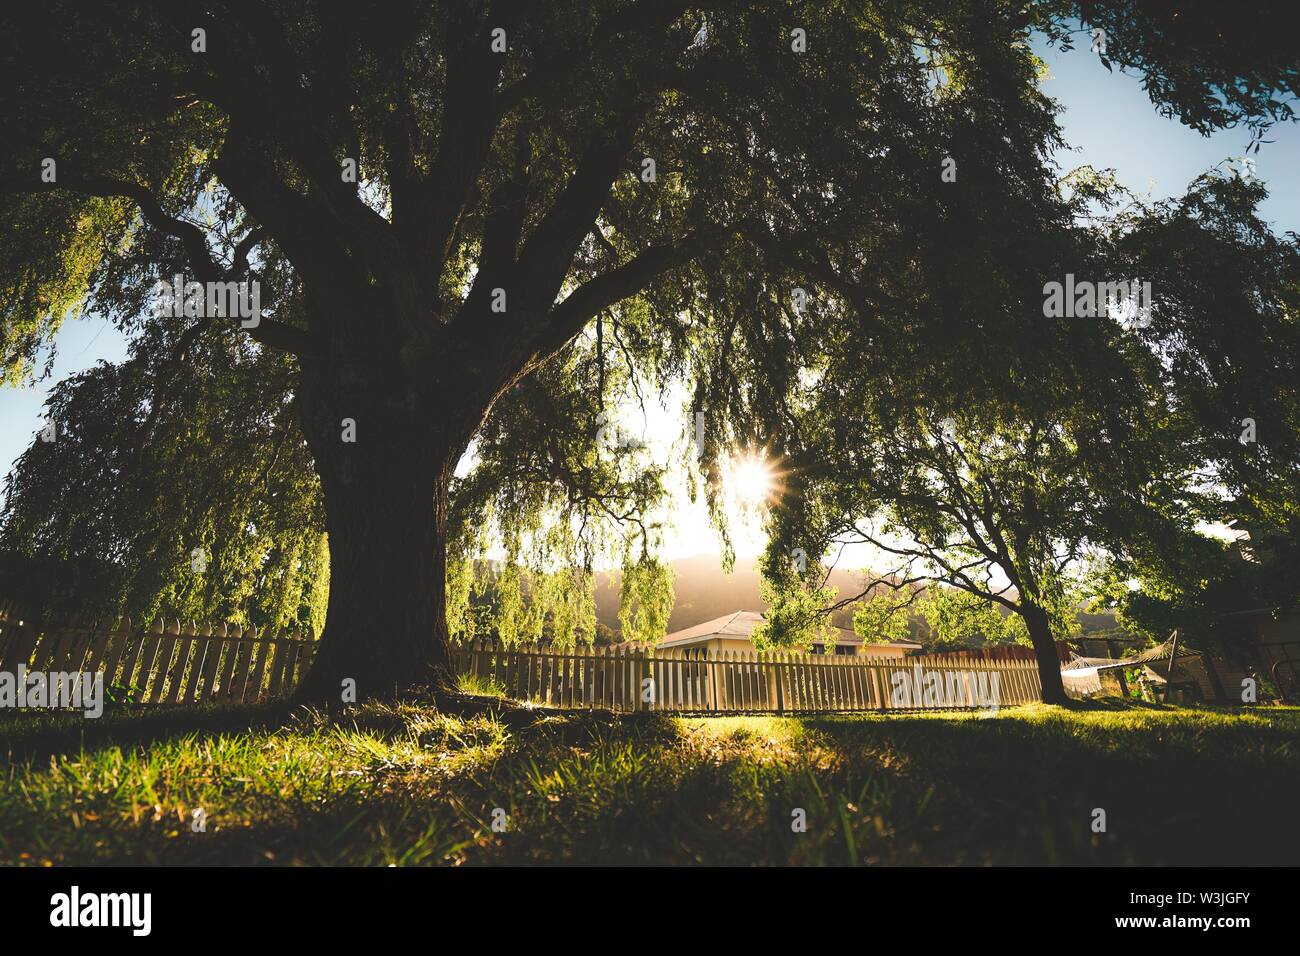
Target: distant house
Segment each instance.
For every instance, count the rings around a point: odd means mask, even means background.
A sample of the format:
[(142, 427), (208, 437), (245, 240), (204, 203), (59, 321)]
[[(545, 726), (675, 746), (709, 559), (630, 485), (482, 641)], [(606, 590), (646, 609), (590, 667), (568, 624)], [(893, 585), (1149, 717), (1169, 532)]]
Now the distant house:
[[(715, 651), (754, 651), (752, 632), (765, 618), (761, 612), (740, 610), (669, 634), (656, 645), (656, 649)], [(900, 658), (921, 649), (921, 645), (914, 643), (868, 643), (855, 633), (847, 629), (837, 627), (833, 653), (837, 655), (855, 655), (886, 658)], [(819, 641), (813, 645), (812, 654), (826, 654), (825, 642)]]

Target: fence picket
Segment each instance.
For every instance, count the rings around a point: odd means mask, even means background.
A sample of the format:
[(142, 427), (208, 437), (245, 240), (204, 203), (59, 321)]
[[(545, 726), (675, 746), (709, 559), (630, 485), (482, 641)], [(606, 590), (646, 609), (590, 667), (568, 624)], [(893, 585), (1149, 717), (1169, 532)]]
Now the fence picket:
[(233, 664), (228, 674), (228, 679), (223, 686), (221, 698), (230, 703), (241, 703), (243, 696), (243, 685), (247, 675), (248, 660), (256, 635), (256, 629), (251, 627), (241, 628), (238, 641), (234, 645), (232, 658)]
[(140, 699), (143, 703), (148, 700), (152, 672), (154, 663), (162, 638), (164, 626), (160, 618), (149, 633), (143, 636), (141, 650), (133, 671), (128, 673), (128, 677), (132, 678), (127, 683), (140, 689)]
[(112, 621), (100, 621), (97, 627), (95, 637), (89, 648), (83, 664), (83, 669), (93, 674), (101, 672), (103, 664), (110, 650), (111, 644), (115, 633)]
[(162, 700), (180, 630), (179, 621), (173, 621), (170, 625), (160, 622), (162, 632), (159, 639), (158, 647), (152, 669), (153, 673), (152, 683), (148, 685), (147, 692), (141, 701), (147, 704), (158, 703)]
[(240, 624), (227, 628), (223, 642), (223, 654), (216, 686), (213, 691), (215, 700), (226, 700), (229, 696), (239, 652), (239, 644), (243, 634), (243, 628)]
[(613, 709), (614, 703), (612, 684), (614, 669), (616, 665), (614, 659), (615, 647), (603, 648), (599, 669), (600, 689), (599, 698), (602, 708)]
[(105, 686), (110, 687), (119, 683), (117, 676), (120, 670), (122, 661), (127, 655), (134, 636), (134, 630), (130, 617), (124, 617), (115, 630), (114, 637), (106, 654), (103, 666)]
[(296, 629), (292, 631), (283, 631), (277, 640), (270, 645), (268, 652), (272, 655), (269, 664), (269, 673), (265, 693), (268, 699), (280, 697), (284, 683), (288, 657), (292, 649), (292, 643), (297, 633)]
[(84, 670), (83, 663), (89, 651), (95, 635), (95, 628), (91, 622), (86, 621), (78, 628), (77, 635), (69, 649), (69, 653), (61, 669), (67, 672), (80, 672)]
[(296, 631), (294, 640), (287, 645), (286, 666), (284, 674), (284, 682), (279, 691), (279, 696), (288, 697), (295, 691), (313, 651), (309, 649), (314, 647), (312, 633), (309, 628), (306, 632)]
[(611, 694), (612, 708), (616, 710), (622, 710), (624, 698), (626, 655), (626, 648), (620, 645), (615, 650), (612, 679), (612, 690)]
[(756, 686), (755, 651), (743, 651), (739, 654), (741, 659), (742, 701), (742, 709), (746, 711), (753, 711), (759, 709), (756, 697)]
[(230, 626), (224, 621), (220, 626), (220, 632), (214, 631), (208, 647), (205, 660), (201, 700), (212, 701), (217, 700), (218, 688), (223, 670), (223, 659), (226, 655), (229, 644)]
[(743, 652), (733, 650), (729, 655), (729, 673), (728, 692), (730, 707), (733, 712), (744, 710), (743, 660)]
[(244, 701), (250, 703), (258, 702), (263, 699), (263, 693), (264, 675), (267, 659), (275, 645), (275, 631), (268, 631), (265, 639), (255, 646), (251, 671), (244, 692)]
[(178, 703), (192, 703), (198, 700), (199, 689), (208, 649), (211, 643), (212, 628), (210, 624), (197, 625), (191, 622), (189, 629), (193, 636), (193, 650), (188, 669), (187, 678)]
[(166, 693), (160, 698), (162, 702), (173, 704), (179, 701), (181, 688), (187, 673), (190, 654), (194, 640), (193, 636), (195, 631), (192, 623), (181, 626), (178, 620), (175, 659), (169, 674)]
[(713, 688), (716, 696), (715, 703), (715, 709), (719, 712), (728, 712), (730, 708), (730, 696), (727, 682), (730, 675), (730, 652), (723, 650), (718, 652), (714, 667), (714, 672)]

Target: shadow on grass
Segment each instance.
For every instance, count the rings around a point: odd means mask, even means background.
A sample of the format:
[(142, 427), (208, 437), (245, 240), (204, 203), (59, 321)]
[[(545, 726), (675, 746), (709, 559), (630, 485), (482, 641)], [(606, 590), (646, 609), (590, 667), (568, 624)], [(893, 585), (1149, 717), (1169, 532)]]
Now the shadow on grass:
[[(896, 762), (904, 779), (928, 782), (935, 790), (935, 812), (944, 828), (964, 831), (955, 845), (984, 848), (987, 862), (1069, 864), (1249, 865), (1294, 863), (1300, 852), (1300, 819), (1294, 814), (1294, 795), (1300, 791), (1300, 749), (1296, 745), (1300, 714), (1259, 711), (1246, 716), (1227, 710), (1187, 711), (1176, 708), (1102, 707), (1044, 708), (1005, 712), (996, 719), (913, 717), (858, 721), (829, 718), (807, 721), (810, 731), (823, 734), (849, 759), (857, 752), (876, 753)], [(1099, 832), (1099, 810), (1104, 812), (1105, 829)]]
[(207, 735), (272, 732), (291, 721), (295, 708), (286, 703), (235, 706), (212, 704), (183, 707), (123, 707), (107, 710), (101, 718), (89, 719), (77, 713), (11, 713), (0, 717), (0, 754), (8, 761), (44, 759), (54, 755), (97, 751), (109, 747), (142, 748), (196, 734)]
[[(436, 709), (430, 701), (413, 700), (393, 705), (342, 708), (330, 713), (284, 701), (245, 705), (211, 704), (176, 706), (119, 705), (108, 708), (100, 718), (88, 718), (78, 712), (0, 711), (0, 758), (10, 761), (39, 760), (68, 753), (92, 753), (108, 748), (142, 748), (195, 736), (204, 737), (238, 734), (269, 734), (302, 720), (346, 726), (388, 734), (405, 732), (411, 710)], [(518, 705), (495, 698), (460, 695), (455, 700), (443, 703), (440, 712), (455, 716), (488, 715), (513, 729), (523, 729), (551, 718), (553, 712)], [(563, 718), (580, 718), (593, 726), (625, 719), (611, 714), (571, 714)]]
[[(279, 705), (112, 714), (99, 728), (73, 716), (27, 724), (0, 720), (0, 745), (27, 758), (7, 761), (8, 793), (0, 793), (0, 857), (14, 861), (198, 864), (439, 864), (549, 863), (596, 864), (1293, 864), (1300, 839), (1293, 803), (1300, 786), (1300, 711), (1238, 713), (1124, 705), (1004, 710), (995, 717), (944, 715), (675, 719), (483, 708), (469, 718), (406, 704), (363, 707), (332, 717)], [(191, 802), (202, 797), (213, 820), (204, 833), (187, 826)], [(60, 774), (30, 757), (61, 750), (74, 756)], [(126, 779), (151, 796), (120, 797)], [(1106, 813), (1105, 832), (1093, 831), (1098, 808)], [(104, 751), (78, 764), (81, 747)]]

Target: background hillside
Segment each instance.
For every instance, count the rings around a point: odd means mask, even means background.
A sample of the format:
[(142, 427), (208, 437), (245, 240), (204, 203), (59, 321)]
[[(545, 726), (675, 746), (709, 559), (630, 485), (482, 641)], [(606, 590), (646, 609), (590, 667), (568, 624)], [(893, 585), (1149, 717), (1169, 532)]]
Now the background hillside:
[[(730, 575), (724, 573), (718, 555), (700, 554), (669, 562), (675, 576), (676, 600), (669, 621), (669, 633), (739, 610), (766, 611), (766, 606), (760, 595), (760, 577), (755, 560), (738, 558)], [(621, 575), (617, 572), (599, 574), (596, 592), (597, 620), (611, 629), (618, 629), (619, 594)], [(838, 589), (838, 600), (859, 593), (863, 588), (868, 571), (838, 568), (832, 571), (828, 584)], [(1113, 615), (1080, 612), (1077, 616), (1084, 632), (1108, 630), (1117, 626)], [(852, 628), (852, 607), (836, 612), (834, 623), (840, 627)], [(917, 624), (924, 631), (924, 623)]]
[[(738, 558), (730, 575), (723, 573), (719, 556), (702, 554), (674, 560), (670, 564), (675, 576), (676, 599), (669, 623), (669, 632), (688, 627), (739, 610), (764, 611), (766, 607), (760, 596), (760, 577), (755, 560)], [(599, 575), (596, 593), (597, 617), (599, 622), (613, 628), (618, 627), (620, 573)], [(857, 593), (862, 589), (866, 572), (858, 570), (834, 569), (828, 583), (838, 589), (840, 599)], [(851, 609), (836, 612), (835, 624), (851, 628)]]

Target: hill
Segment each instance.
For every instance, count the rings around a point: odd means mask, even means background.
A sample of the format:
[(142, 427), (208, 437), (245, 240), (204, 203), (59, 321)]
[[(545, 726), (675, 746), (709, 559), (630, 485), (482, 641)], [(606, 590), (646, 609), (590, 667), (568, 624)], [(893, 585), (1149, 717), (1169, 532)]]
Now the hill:
[[(755, 560), (738, 558), (730, 575), (724, 573), (718, 555), (700, 554), (669, 562), (675, 577), (676, 600), (669, 621), (669, 632), (694, 625), (739, 610), (766, 610), (760, 595), (760, 577)], [(599, 575), (596, 592), (597, 617), (599, 622), (615, 629), (618, 625), (620, 573), (613, 573)], [(856, 594), (862, 589), (866, 572), (859, 570), (834, 569), (828, 583), (838, 589), (840, 599)], [(851, 611), (846, 609), (835, 614), (835, 624), (851, 628)]]
[[(674, 574), (676, 599), (669, 621), (668, 632), (692, 626), (738, 610), (766, 611), (766, 606), (760, 595), (760, 577), (755, 559), (737, 559), (731, 575), (724, 573), (718, 555), (700, 554), (670, 561)], [(618, 628), (619, 595), (621, 575), (617, 572), (599, 574), (596, 590), (597, 620), (613, 630)], [(869, 573), (866, 569), (833, 569), (828, 583), (838, 589), (838, 600), (861, 592)], [(1084, 632), (1105, 631), (1117, 627), (1113, 614), (1094, 614), (1081, 611), (1077, 616)], [(852, 629), (852, 607), (837, 611), (833, 618), (836, 625)], [(918, 627), (924, 632), (924, 623)]]

